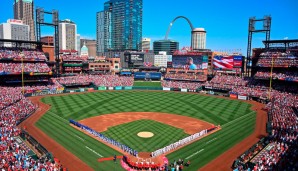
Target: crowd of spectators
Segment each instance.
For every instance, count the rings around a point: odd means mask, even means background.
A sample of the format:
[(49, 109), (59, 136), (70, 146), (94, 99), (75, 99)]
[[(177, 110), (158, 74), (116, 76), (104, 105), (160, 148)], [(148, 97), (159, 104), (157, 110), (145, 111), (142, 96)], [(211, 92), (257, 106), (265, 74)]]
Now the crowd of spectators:
[(243, 87), (247, 85), (248, 84), (248, 80), (242, 78), (237, 76), (223, 75), (217, 75), (210, 81), (208, 81), (205, 83), (205, 87), (211, 87), (215, 89), (231, 90), (231, 89), (239, 87)]
[(82, 71), (82, 68), (80, 67), (64, 67), (64, 70), (69, 72), (69, 71), (71, 72), (76, 71), (74, 72), (81, 71)]
[[(296, 79), (298, 82), (298, 72), (292, 72), (288, 71), (280, 72), (273, 71), (272, 74), (272, 79), (289, 80), (295, 81)], [(269, 71), (258, 71), (255, 75), (256, 79), (257, 78), (269, 79), (271, 76), (271, 72)]]
[(42, 158), (36, 160), (32, 158), (28, 155), (29, 149), (25, 144), (18, 141), (16, 137), (20, 135), (21, 131), (17, 126), (17, 122), (31, 114), (37, 109), (37, 106), (35, 105), (29, 100), (23, 96), (20, 92), (20, 88), (0, 87), (0, 97), (1, 101), (0, 116), (0, 136), (1, 140), (0, 149), (0, 159), (1, 157), (0, 168), (3, 170), (9, 171), (20, 170), (60, 170), (60, 164), (54, 161)]
[(24, 68), (24, 72), (50, 72), (51, 70), (46, 63), (23, 63), (23, 65), (22, 67), (22, 63), (0, 63), (0, 73), (3, 72), (22, 72), (22, 68)]
[(207, 75), (201, 75), (193, 73), (167, 73), (164, 78), (167, 79), (185, 80), (200, 81), (206, 81), (207, 79)]
[(273, 66), (277, 67), (280, 66), (285, 66), (289, 67), (298, 66), (298, 59), (294, 58), (296, 59), (287, 58), (283, 57), (285, 58), (277, 58), (273, 59), (273, 61), (272, 63), (272, 59), (264, 58), (260, 58), (257, 63), (257, 66), (267, 67), (271, 67), (273, 63)]
[(18, 88), (8, 87), (0, 87), (0, 110), (1, 110), (6, 107), (11, 105), (12, 104), (13, 104), (23, 98), (23, 94), (22, 96), (21, 91), (17, 91), (16, 89)]
[(163, 80), (162, 82), (161, 80), (162, 87), (175, 88), (186, 89), (195, 90), (201, 87), (202, 87), (202, 83), (196, 82), (190, 82), (174, 81), (167, 81)]
[(279, 92), (274, 94), (270, 102), (265, 106), (269, 113), (269, 119), (271, 122), (272, 131), (270, 135), (270, 139), (271, 143), (269, 144), (270, 148), (263, 151), (260, 155), (262, 159), (255, 161), (256, 165), (254, 169), (271, 170), (281, 170), (279, 169), (288, 170), (294, 170), (298, 168), (298, 162), (297, 164), (298, 156), (298, 152), (297, 148), (298, 142), (297, 143), (298, 133), (298, 117), (295, 113), (293, 109), (298, 107), (298, 95), (294, 95), (290, 93)]
[(122, 86), (132, 86), (134, 81), (133, 77), (124, 76), (112, 75), (76, 75), (78, 76), (74, 76), (57, 78), (57, 80), (60, 84), (65, 85), (88, 85), (92, 83), (97, 86), (105, 86), (109, 87)]
[(0, 48), (0, 59), (22, 59), (26, 60), (30, 59), (46, 61), (47, 59), (43, 52), (39, 51), (35, 49), (18, 49), (5, 47), (1, 47), (3, 48)]

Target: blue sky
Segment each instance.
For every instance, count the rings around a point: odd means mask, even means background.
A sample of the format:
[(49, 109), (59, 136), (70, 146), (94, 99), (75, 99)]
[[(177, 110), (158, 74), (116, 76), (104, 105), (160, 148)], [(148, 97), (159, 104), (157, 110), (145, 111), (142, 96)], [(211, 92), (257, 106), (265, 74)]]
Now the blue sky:
[[(143, 0), (143, 37), (148, 37), (154, 40), (163, 39), (170, 23), (176, 16), (183, 15), (190, 19), (194, 27), (202, 27), (206, 29), (207, 33), (207, 48), (214, 50), (220, 50), (241, 49), (246, 56), (246, 52), (248, 29), (248, 21), (249, 17), (254, 16), (261, 18), (265, 15), (272, 15), (271, 39), (282, 39), (286, 37), (290, 39), (298, 39), (298, 0), (207, 0)], [(35, 0), (35, 7), (43, 7), (47, 10), (55, 9), (59, 10), (60, 19), (70, 19), (77, 23), (78, 27), (78, 32), (82, 37), (91, 38), (96, 38), (96, 12), (102, 10), (105, 0), (87, 0), (83, 1), (75, 0)], [(173, 39), (180, 42), (180, 47), (186, 46), (190, 46), (190, 29), (187, 22), (182, 19), (178, 19), (173, 26), (169, 38)], [(0, 23), (6, 22), (6, 20), (13, 17), (13, 0), (0, 0)], [(253, 47), (263, 47), (261, 40), (265, 38), (265, 34), (254, 34)], [(44, 35), (52, 34), (54, 31), (44, 28), (42, 30)]]

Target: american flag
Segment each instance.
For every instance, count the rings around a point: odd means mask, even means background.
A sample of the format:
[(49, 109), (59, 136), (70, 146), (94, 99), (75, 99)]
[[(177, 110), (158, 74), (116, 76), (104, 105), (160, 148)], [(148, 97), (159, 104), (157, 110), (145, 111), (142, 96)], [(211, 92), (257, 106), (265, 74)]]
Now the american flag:
[(233, 68), (233, 56), (215, 56), (213, 60), (213, 64), (215, 68), (231, 69)]

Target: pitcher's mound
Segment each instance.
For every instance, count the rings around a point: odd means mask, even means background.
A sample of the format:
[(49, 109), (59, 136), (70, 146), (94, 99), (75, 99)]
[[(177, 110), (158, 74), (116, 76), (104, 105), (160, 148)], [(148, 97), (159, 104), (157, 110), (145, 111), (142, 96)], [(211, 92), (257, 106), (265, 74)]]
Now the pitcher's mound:
[(151, 132), (140, 132), (137, 134), (139, 137), (146, 138), (150, 138), (154, 136), (155, 135)]

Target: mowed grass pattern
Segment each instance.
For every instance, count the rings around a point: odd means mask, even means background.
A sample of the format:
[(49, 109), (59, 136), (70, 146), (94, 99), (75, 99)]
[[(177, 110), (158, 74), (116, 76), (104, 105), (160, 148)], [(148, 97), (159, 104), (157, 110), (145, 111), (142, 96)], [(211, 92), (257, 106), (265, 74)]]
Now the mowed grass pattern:
[(146, 81), (135, 81), (133, 86), (138, 86), (153, 87), (161, 87), (161, 82), (159, 81), (152, 82)]
[[(140, 152), (151, 152), (168, 145), (181, 139), (188, 136), (184, 131), (184, 130), (152, 120), (139, 120), (128, 123), (119, 125), (108, 129), (108, 130), (102, 133), (105, 135), (124, 144), (128, 145), (132, 148)], [(155, 135), (150, 138), (145, 138), (139, 137), (136, 135), (140, 132), (151, 132)], [(139, 142), (138, 144), (134, 142)]]
[[(105, 114), (123, 112), (162, 112), (188, 116), (200, 119), (218, 125), (222, 125), (222, 130), (203, 139), (185, 147), (173, 153), (168, 156), (171, 161), (181, 158), (187, 158), (191, 160), (191, 166), (184, 170), (196, 170), (216, 157), (252, 133), (255, 125), (255, 113), (250, 110), (251, 105), (241, 101), (230, 100), (196, 94), (189, 94), (185, 93), (156, 91), (152, 92), (138, 91), (112, 91), (107, 92), (100, 92), (62, 96), (44, 97), (42, 101), (52, 105), (51, 109), (37, 122), (37, 126), (55, 140), (86, 163), (96, 170), (107, 171), (113, 169), (122, 170), (119, 164), (115, 164), (112, 162), (97, 162), (98, 154), (105, 157), (109, 157), (119, 153), (79, 131), (69, 126), (68, 120), (73, 119), (78, 121), (82, 119)], [(143, 143), (135, 136), (129, 136), (126, 140), (136, 145)], [(167, 136), (162, 137), (165, 142), (171, 139)], [(89, 150), (86, 146), (97, 152), (97, 154)]]

